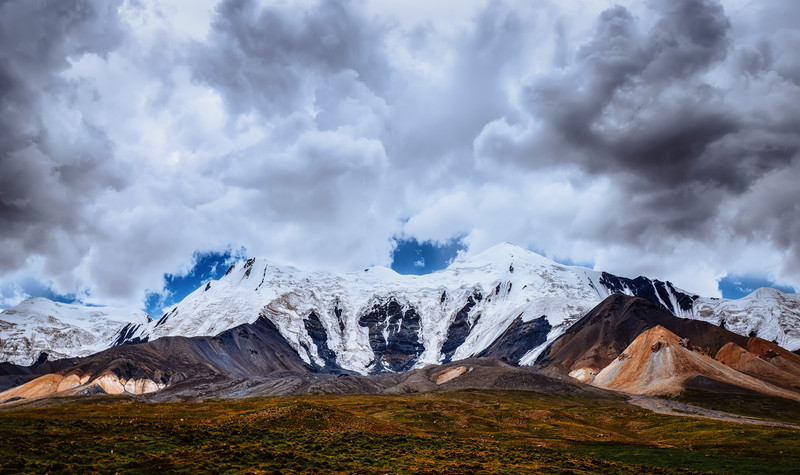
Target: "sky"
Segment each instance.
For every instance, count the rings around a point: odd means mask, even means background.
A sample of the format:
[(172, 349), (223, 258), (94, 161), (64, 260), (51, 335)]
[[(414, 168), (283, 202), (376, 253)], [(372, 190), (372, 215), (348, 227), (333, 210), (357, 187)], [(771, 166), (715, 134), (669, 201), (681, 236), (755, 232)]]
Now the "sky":
[(0, 308), (12, 306), (28, 296), (41, 295), (95, 305), (123, 305), (157, 310), (237, 257), (258, 256), (303, 268), (346, 272), (380, 264), (405, 273), (427, 272), (447, 263), (455, 252), (469, 256), (505, 240), (563, 262), (585, 263), (619, 275), (658, 278), (704, 296), (734, 296), (757, 284), (800, 290), (800, 55), (800, 2), (793, 0), (556, 1), (242, 0), (9, 0), (0, 2)]

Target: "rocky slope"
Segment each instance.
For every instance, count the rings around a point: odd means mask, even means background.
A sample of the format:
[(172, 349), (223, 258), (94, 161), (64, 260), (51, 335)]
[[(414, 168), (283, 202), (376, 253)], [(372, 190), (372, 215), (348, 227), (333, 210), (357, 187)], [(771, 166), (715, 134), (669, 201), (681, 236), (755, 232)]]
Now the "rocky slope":
[(137, 332), (137, 337), (150, 339), (178, 335), (188, 336), (214, 334), (231, 326), (252, 321), (260, 315), (270, 319), (306, 362), (321, 368), (334, 365), (363, 374), (390, 371), (404, 371), (416, 367), (474, 356), (487, 348), (518, 319), (524, 324), (545, 316), (536, 340), (531, 342), (523, 355), (544, 345), (548, 337), (559, 333), (609, 293), (600, 281), (603, 274), (586, 269), (560, 266), (537, 255), (510, 245), (501, 245), (473, 258), (455, 262), (446, 270), (423, 276), (400, 275), (388, 269), (376, 267), (350, 274), (310, 273), (287, 267), (274, 266), (261, 259), (252, 259), (234, 266), (225, 277), (200, 288), (159, 319)]
[(564, 266), (510, 244), (501, 244), (470, 258), (457, 260), (445, 270), (424, 276), (399, 275), (388, 269), (375, 267), (353, 274), (311, 273), (287, 267), (274, 266), (261, 259), (251, 259), (236, 265), (222, 278), (201, 287), (157, 320), (136, 331), (133, 337), (151, 339), (172, 335), (197, 335), (212, 334), (234, 325), (254, 320), (260, 315), (270, 319), (306, 362), (317, 367), (336, 366), (363, 374), (406, 370), (421, 366), (482, 355), (495, 355), (499, 338), (516, 348), (506, 356), (511, 363), (531, 364), (547, 345), (605, 297), (617, 291), (644, 296), (663, 308), (678, 312), (689, 312), (694, 297), (667, 283), (640, 278), (631, 280), (577, 266)]
[[(41, 366), (41, 376), (0, 393), (0, 403), (20, 398), (102, 393), (115, 394), (147, 394), (166, 388), (188, 388), (194, 392), (202, 392), (205, 386), (219, 387), (222, 382), (245, 381), (285, 374), (300, 375), (312, 372), (312, 368), (304, 363), (268, 319), (258, 319), (255, 323), (242, 325), (226, 331), (214, 337), (167, 337), (151, 342), (120, 345), (86, 357)], [(208, 389), (207, 394), (217, 396), (222, 395)], [(15, 368), (5, 367), (5, 371), (10, 374)], [(35, 368), (28, 368), (31, 373), (36, 373)]]
[[(513, 362), (531, 348), (530, 340), (539, 341), (545, 316), (525, 322), (519, 316), (481, 353), (482, 359), (460, 359), (444, 365), (363, 375), (344, 369), (330, 359), (323, 365), (308, 363), (272, 321), (264, 315), (253, 323), (240, 325), (212, 337), (165, 336), (150, 342), (119, 345), (87, 357), (43, 363), (29, 367), (0, 364), (0, 376), (23, 378), (27, 381), (0, 394), (0, 403), (21, 399), (96, 393), (149, 395), (149, 400), (190, 400), (209, 397), (239, 397), (276, 394), (413, 392), (463, 388), (528, 389), (539, 387), (554, 391), (591, 391), (575, 379), (603, 388), (649, 395), (677, 394), (685, 388), (730, 392), (758, 392), (800, 400), (800, 357), (760, 338), (746, 338), (705, 322), (679, 318), (643, 299), (614, 293), (580, 319), (543, 354), (541, 366), (516, 369), (504, 362)], [(409, 355), (399, 351), (399, 359), (382, 358), (389, 366)], [(392, 313), (408, 319), (408, 312), (395, 309)]]
[(735, 370), (771, 384), (789, 389), (797, 392), (800, 391), (800, 365), (791, 368), (783, 369), (779, 367), (769, 359), (761, 357), (732, 342), (719, 349), (715, 356), (716, 360)]
[(800, 346), (800, 304), (796, 296), (763, 289), (740, 301), (706, 299), (680, 290), (670, 283), (644, 278), (629, 279), (577, 266), (565, 266), (510, 244), (501, 244), (473, 257), (455, 260), (447, 269), (424, 276), (400, 275), (388, 269), (376, 267), (349, 274), (306, 272), (289, 267), (275, 266), (260, 258), (235, 264), (223, 278), (205, 284), (157, 320), (134, 330), (129, 338), (155, 339), (167, 335), (212, 335), (238, 324), (253, 322), (259, 315), (270, 319), (306, 362), (317, 367), (336, 366), (363, 374), (403, 370), (470, 357), (498, 355), (493, 349), (502, 344), (516, 346), (504, 356), (513, 364), (531, 365), (544, 349), (581, 317), (608, 296), (616, 292), (639, 297), (676, 316), (703, 320), (744, 335), (758, 335), (794, 349)]

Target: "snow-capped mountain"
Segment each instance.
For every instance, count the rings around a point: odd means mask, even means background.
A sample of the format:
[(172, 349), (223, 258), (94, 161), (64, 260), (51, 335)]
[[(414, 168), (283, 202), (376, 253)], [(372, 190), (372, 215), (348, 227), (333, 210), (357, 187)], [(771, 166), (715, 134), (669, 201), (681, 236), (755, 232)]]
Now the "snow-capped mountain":
[(130, 337), (150, 340), (166, 336), (189, 336), (212, 335), (237, 325), (253, 322), (260, 314), (270, 319), (306, 362), (322, 368), (340, 368), (361, 373), (405, 370), (424, 365), (482, 355), (500, 338), (511, 342), (526, 334), (525, 348), (515, 363), (532, 364), (544, 348), (577, 320), (611, 293), (621, 292), (644, 297), (676, 313), (691, 313), (693, 297), (667, 283), (642, 278), (631, 280), (577, 266), (560, 265), (537, 254), (509, 244), (501, 244), (473, 257), (457, 260), (445, 270), (422, 276), (400, 275), (386, 268), (375, 267), (348, 274), (303, 271), (290, 267), (275, 266), (263, 259), (251, 259), (234, 265), (223, 278), (200, 287), (159, 319), (135, 331)]
[(386, 370), (399, 371), (422, 365), (477, 355), (499, 337), (518, 316), (524, 322), (531, 322), (544, 315), (542, 341), (555, 336), (610, 293), (601, 282), (602, 274), (585, 268), (561, 266), (536, 254), (505, 243), (472, 258), (456, 261), (445, 270), (422, 276), (400, 275), (386, 268), (375, 267), (348, 274), (303, 271), (289, 267), (274, 266), (262, 259), (251, 259), (233, 266), (224, 277), (199, 288), (162, 317), (136, 333), (136, 337), (152, 339), (167, 336), (188, 336), (211, 335), (240, 324), (252, 323), (261, 313), (275, 323), (281, 333), (307, 362), (321, 367), (336, 366), (361, 373)]
[[(511, 244), (500, 244), (478, 255), (455, 260), (447, 269), (423, 276), (402, 275), (378, 266), (351, 273), (308, 272), (254, 258), (234, 264), (223, 277), (200, 287), (159, 318), (148, 322), (144, 313), (110, 314), (108, 309), (84, 308), (83, 312), (95, 312), (92, 316), (61, 318), (78, 337), (65, 338), (48, 323), (24, 324), (25, 304), (10, 310), (16, 321), (0, 313), (0, 338), (3, 350), (0, 359), (29, 364), (44, 350), (55, 356), (80, 356), (123, 342), (151, 341), (166, 336), (213, 336), (238, 325), (253, 323), (261, 316), (269, 319), (305, 362), (324, 370), (347, 370), (360, 373), (393, 372), (475, 356), (501, 357), (522, 365), (533, 364), (546, 346), (606, 297), (614, 292), (641, 297), (678, 316), (704, 320), (744, 335), (755, 334), (792, 350), (800, 348), (800, 298), (766, 288), (740, 300), (706, 299), (674, 287), (671, 283), (641, 277), (630, 279), (578, 266), (562, 265)], [(34, 322), (43, 322), (54, 312), (44, 310), (33, 312)]]
[(92, 307), (54, 302), (44, 298), (31, 298), (10, 309), (0, 312), (0, 361), (7, 361), (21, 365), (31, 365), (39, 359), (42, 352), (46, 352), (49, 359), (90, 355), (124, 341), (129, 329), (143, 327), (151, 320), (145, 312), (139, 310), (107, 307)]
[(744, 297), (734, 300), (707, 298), (696, 298), (690, 317), (719, 325), (735, 333), (747, 336), (756, 336), (773, 342), (792, 351), (800, 349), (800, 296), (793, 294), (787, 294), (772, 288), (761, 288)]

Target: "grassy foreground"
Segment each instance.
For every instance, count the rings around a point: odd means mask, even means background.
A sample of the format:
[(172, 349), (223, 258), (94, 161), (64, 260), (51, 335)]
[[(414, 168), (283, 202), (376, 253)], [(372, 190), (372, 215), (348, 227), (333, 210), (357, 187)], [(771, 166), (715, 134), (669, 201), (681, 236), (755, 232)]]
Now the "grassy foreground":
[(69, 399), (57, 406), (0, 412), (0, 471), (8, 473), (31, 472), (125, 473), (161, 471), (279, 473), (682, 473), (687, 471), (733, 473), (798, 473), (800, 469), (800, 430), (739, 424), (653, 414), (614, 400), (597, 400), (515, 391), (463, 391), (459, 392), (397, 396), (307, 396), (190, 403), (140, 403), (120, 398), (106, 397)]

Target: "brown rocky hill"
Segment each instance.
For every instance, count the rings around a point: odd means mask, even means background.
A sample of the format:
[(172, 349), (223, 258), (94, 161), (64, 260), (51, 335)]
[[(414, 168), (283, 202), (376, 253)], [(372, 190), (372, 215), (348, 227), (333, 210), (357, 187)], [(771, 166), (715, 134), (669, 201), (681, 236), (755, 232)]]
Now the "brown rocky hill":
[(689, 340), (690, 344), (712, 356), (727, 343), (733, 342), (741, 346), (747, 346), (747, 337), (742, 336), (705, 322), (677, 317), (646, 300), (621, 294), (613, 294), (604, 300), (571, 327), (546, 350), (537, 362), (540, 366), (556, 368), (583, 381), (591, 381), (593, 377), (609, 364), (644, 331), (659, 325)]
[[(655, 395), (679, 395), (686, 387), (693, 387), (698, 380), (710, 382), (717, 388), (739, 388), (747, 392), (755, 392), (792, 399), (800, 401), (800, 393), (782, 388), (758, 378), (743, 373), (723, 364), (688, 344), (678, 335), (659, 325), (643, 332), (615, 359), (597, 374), (593, 381), (594, 386), (636, 394)], [(722, 353), (732, 352), (733, 347), (727, 345)]]
[(746, 346), (747, 350), (755, 354), (779, 368), (785, 371), (796, 374), (800, 374), (800, 356), (783, 348), (772, 342), (760, 338), (754, 337), (749, 339)]
[[(775, 385), (796, 391), (800, 391), (800, 365), (794, 367), (777, 354), (776, 350), (771, 348), (766, 353), (773, 357), (760, 356), (731, 342), (719, 350), (715, 356), (716, 360), (738, 371)], [(765, 348), (767, 346), (755, 341), (755, 347)], [(764, 342), (778, 349), (787, 351), (769, 342)]]

